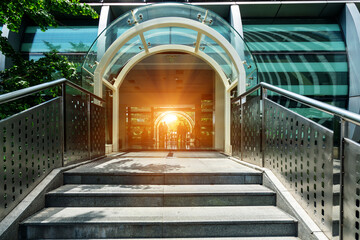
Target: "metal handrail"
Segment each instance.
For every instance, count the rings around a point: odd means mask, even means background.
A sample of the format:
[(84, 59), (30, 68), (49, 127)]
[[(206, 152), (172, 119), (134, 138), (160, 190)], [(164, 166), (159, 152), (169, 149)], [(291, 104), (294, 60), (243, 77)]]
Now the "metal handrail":
[(97, 96), (83, 88), (75, 84), (64, 78), (60, 78), (62, 79), (55, 80), (53, 81), (40, 84), (23, 89), (22, 89), (12, 92), (0, 95), (0, 104), (1, 104), (19, 99), (32, 94), (39, 92), (43, 90), (63, 84), (69, 85), (70, 86), (78, 90), (87, 94), (100, 101), (104, 102), (105, 100)]
[(338, 107), (307, 97), (272, 85), (267, 83), (262, 82), (245, 92), (236, 98), (232, 99), (233, 102), (241, 99), (261, 88), (269, 90), (275, 92), (288, 98), (299, 102), (310, 107), (315, 108), (323, 112), (327, 113), (331, 115), (337, 116), (345, 120), (360, 126), (360, 115)]

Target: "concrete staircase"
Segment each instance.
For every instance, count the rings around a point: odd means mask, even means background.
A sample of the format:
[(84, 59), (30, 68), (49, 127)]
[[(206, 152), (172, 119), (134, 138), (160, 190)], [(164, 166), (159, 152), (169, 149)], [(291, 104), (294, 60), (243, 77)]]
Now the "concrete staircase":
[(46, 208), (23, 222), (21, 228), (21, 236), (25, 239), (107, 239), (111, 238), (132, 239), (154, 238), (169, 239), (233, 239), (297, 239), (297, 221), (293, 218), (275, 206), (276, 202), (276, 194), (262, 185), (262, 173), (236, 163), (223, 156), (211, 158), (130, 158), (107, 159), (74, 169), (64, 173), (64, 181), (65, 185), (48, 193), (46, 197)]

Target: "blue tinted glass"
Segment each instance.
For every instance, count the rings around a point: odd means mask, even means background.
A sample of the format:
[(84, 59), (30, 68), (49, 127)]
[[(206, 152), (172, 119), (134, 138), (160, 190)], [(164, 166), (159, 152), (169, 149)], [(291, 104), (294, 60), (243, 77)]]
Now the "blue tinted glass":
[(42, 32), (40, 28), (35, 26), (30, 26), (26, 28), (21, 48), (21, 51), (24, 52), (34, 53), (47, 52), (52, 50), (56, 50), (60, 52), (87, 52), (94, 40), (96, 39), (98, 28), (97, 26), (74, 26), (64, 27), (50, 28), (46, 31)]
[(346, 47), (339, 24), (313, 24), (303, 23), (299, 20), (297, 24), (244, 24), (244, 37), (250, 49), (254, 54), (257, 64), (259, 73), (258, 74), (259, 81), (268, 82), (297, 93), (321, 99), (344, 99), (335, 103), (343, 108), (348, 95), (348, 66), (346, 54)]

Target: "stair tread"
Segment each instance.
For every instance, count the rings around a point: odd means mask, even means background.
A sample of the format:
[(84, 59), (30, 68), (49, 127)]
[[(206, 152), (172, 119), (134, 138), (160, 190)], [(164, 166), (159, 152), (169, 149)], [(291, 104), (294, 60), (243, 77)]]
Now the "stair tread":
[(118, 158), (111, 160), (106, 159), (87, 164), (73, 169), (64, 173), (69, 175), (80, 174), (95, 175), (99, 174), (104, 175), (117, 175), (132, 174), (150, 175), (157, 174), (155, 175), (174, 174), (196, 174), (227, 175), (250, 174), (261, 175), (260, 171), (244, 166), (224, 157), (225, 158), (183, 158), (180, 160), (176, 158)]
[(76, 185), (71, 184), (67, 185), (64, 185), (48, 193), (50, 195), (75, 196), (94, 196), (99, 195), (103, 196), (108, 195), (155, 195), (163, 194), (170, 195), (242, 195), (275, 195), (273, 191), (262, 185), (256, 184), (242, 184), (220, 185)]
[(88, 223), (126, 223), (141, 224), (164, 223), (211, 223), (221, 224), (232, 223), (287, 223), (296, 222), (298, 221), (278, 208), (273, 206), (226, 206), (224, 207), (89, 207), (84, 207), (76, 208), (72, 207), (62, 208), (47, 208), (34, 215), (23, 222), (24, 225), (51, 224)]
[[(197, 238), (186, 238), (186, 240), (200, 240), (198, 239), (207, 240), (300, 240), (300, 239), (296, 237), (291, 237), (288, 236), (284, 237), (220, 237), (222, 238), (217, 237), (209, 238), (205, 237)], [(151, 240), (184, 240), (184, 238), (151, 238)], [(120, 239), (111, 239), (114, 240), (149, 240), (149, 238), (122, 238)], [(88, 240), (101, 240), (99, 239), (85, 239)], [(66, 240), (64, 239), (56, 239), (59, 240)], [(65, 239), (68, 240), (74, 240), (72, 239)], [(43, 240), (41, 239), (36, 239), (39, 240)], [(51, 239), (46, 239), (49, 240), (53, 240)]]

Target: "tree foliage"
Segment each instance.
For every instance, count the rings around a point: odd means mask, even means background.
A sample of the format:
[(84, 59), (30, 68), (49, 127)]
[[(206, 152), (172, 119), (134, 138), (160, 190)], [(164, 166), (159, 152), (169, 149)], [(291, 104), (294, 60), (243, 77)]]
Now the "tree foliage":
[[(0, 94), (11, 92), (20, 89), (56, 79), (62, 77), (64, 77), (70, 80), (77, 81), (79, 77), (76, 70), (77, 66), (65, 57), (57, 54), (56, 47), (49, 43), (49, 47), (56, 50), (45, 53), (43, 57), (36, 61), (24, 59), (20, 53), (15, 51), (10, 44), (7, 38), (0, 36), (0, 52), (8, 58), (12, 58), (13, 66), (0, 72)], [(20, 29), (21, 21), (26, 17), (31, 18), (44, 32), (49, 27), (54, 27), (59, 26), (54, 14), (83, 15), (94, 18), (98, 17), (97, 13), (89, 6), (85, 4), (81, 4), (78, 0), (9, 0), (7, 1), (0, 1), (0, 22), (7, 25), (8, 30), (16, 32)], [(46, 99), (46, 94), (38, 94), (28, 98), (8, 104), (0, 105), (0, 119), (39, 103)], [(55, 94), (54, 90), (49, 90), (47, 94)]]
[(89, 6), (85, 4), (81, 4), (78, 0), (9, 0), (4, 1), (0, 1), (0, 23), (6, 24), (9, 29), (16, 32), (19, 30), (23, 17), (27, 16), (35, 22), (44, 31), (50, 26), (54, 27), (58, 26), (58, 22), (56, 20), (54, 15), (55, 13), (72, 15), (77, 16), (81, 15), (88, 16), (94, 18), (98, 17), (97, 13)]

